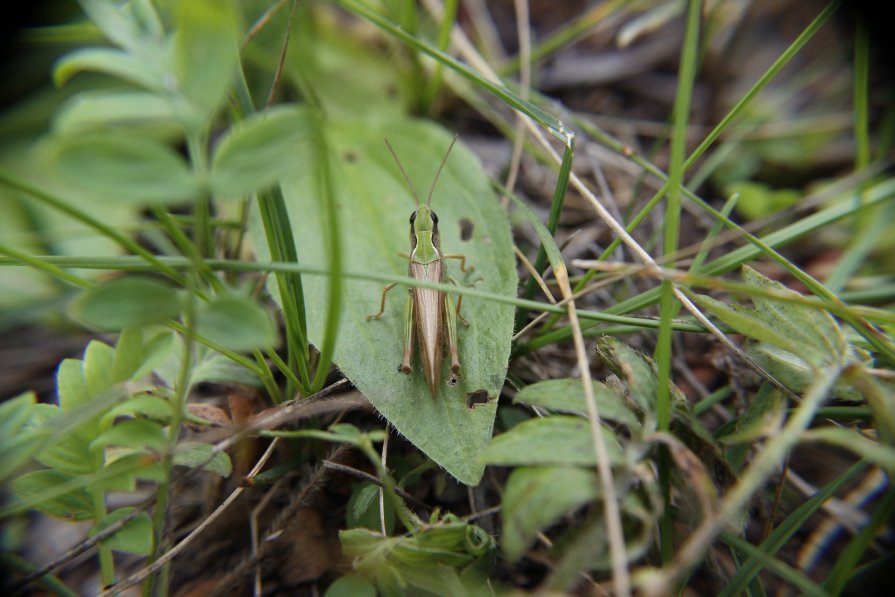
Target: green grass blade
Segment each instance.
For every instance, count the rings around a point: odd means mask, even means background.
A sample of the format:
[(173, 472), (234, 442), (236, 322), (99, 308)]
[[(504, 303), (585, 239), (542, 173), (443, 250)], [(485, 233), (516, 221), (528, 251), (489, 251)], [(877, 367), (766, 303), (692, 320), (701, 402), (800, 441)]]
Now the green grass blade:
[[(570, 178), (574, 152), (574, 140), (570, 138), (570, 143), (566, 146), (552, 201), (546, 230), (550, 235), (549, 242), (542, 234), (542, 228), (536, 226), (541, 242), (534, 265), (535, 271), (542, 272), (548, 259), (548, 245), (556, 246), (551, 236), (556, 232)], [(533, 297), (537, 287), (537, 281), (532, 277), (528, 282), (521, 296), (527, 300)], [(524, 325), (528, 311), (520, 308), (516, 316), (516, 330)], [(559, 264), (563, 264), (557, 250), (557, 255), (553, 255), (554, 259), (559, 258)], [(553, 266), (559, 265), (551, 260)]]
[[(667, 256), (675, 254), (678, 249), (681, 204), (680, 193), (684, 170), (683, 164), (685, 152), (691, 100), (698, 59), (698, 47), (700, 35), (700, 16), (702, 3), (698, 0), (691, 0), (688, 7), (685, 37), (680, 59), (678, 82), (674, 107), (667, 200), (663, 229), (664, 247), (663, 253)], [(659, 432), (667, 432), (670, 426), (671, 410), (672, 319), (680, 308), (673, 295), (672, 281), (663, 281), (660, 290), (660, 325), (655, 355), (657, 366), (657, 422)], [(673, 557), (673, 524), (671, 502), (670, 455), (666, 447), (661, 447), (659, 454), (658, 470), (659, 482), (666, 508), (659, 522), (660, 532), (660, 548), (663, 562), (670, 562)]]
[(328, 305), (322, 340), (320, 344), (320, 355), (310, 392), (315, 393), (323, 387), (332, 361), (338, 334), (340, 314), (343, 301), (343, 280), (342, 271), (343, 265), (341, 232), (342, 228), (339, 224), (337, 201), (335, 194), (329, 157), (330, 153), (325, 137), (318, 128), (318, 147), (322, 150), (318, 152), (321, 191), (322, 210), (325, 215), (324, 226), (326, 237), (328, 268), (330, 272), (327, 289), (327, 299)]
[(741, 538), (728, 532), (720, 534), (720, 539), (725, 543), (760, 563), (764, 567), (774, 572), (782, 579), (797, 587), (802, 594), (817, 597), (824, 597), (828, 594), (825, 590), (802, 573), (758, 548)]
[[(304, 295), (301, 273), (276, 272), (277, 287), (286, 329), (289, 366), (297, 368), (304, 390), (308, 390), (311, 384)], [(258, 194), (257, 200), (267, 242), (271, 260), (275, 262), (298, 263), (298, 257), (289, 218), (279, 187)], [(291, 396), (295, 388), (289, 388), (286, 394)]]

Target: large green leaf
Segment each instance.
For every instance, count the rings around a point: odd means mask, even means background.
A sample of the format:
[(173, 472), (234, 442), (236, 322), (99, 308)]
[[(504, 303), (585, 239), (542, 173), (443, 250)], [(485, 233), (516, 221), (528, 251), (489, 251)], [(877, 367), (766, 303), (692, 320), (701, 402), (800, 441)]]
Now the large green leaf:
[[(438, 397), (433, 399), (419, 370), (407, 376), (397, 371), (402, 357), (403, 316), (406, 293), (397, 288), (387, 298), (385, 315), (379, 320), (367, 322), (367, 316), (378, 311), (381, 283), (349, 278), (345, 280), (339, 337), (334, 356), (335, 363), (397, 430), (460, 481), (474, 485), (480, 480), (484, 466), (478, 458), (491, 436), (498, 394), (505, 378), (513, 323), (513, 307), (473, 297), (463, 299), (462, 312), (471, 325), (459, 325), (460, 381), (454, 388), (443, 384)], [(382, 139), (387, 136), (423, 199), (451, 140), (450, 134), (433, 124), (408, 120), (374, 123), (328, 120), (318, 138), (316, 152), (326, 152), (327, 162), (296, 164), (295, 174), (284, 181), (282, 187), (296, 241), (299, 262), (313, 266), (327, 263), (324, 227), (339, 226), (346, 271), (407, 275), (407, 259), (398, 253), (409, 251), (409, 216), (416, 205)], [(498, 204), (477, 159), (459, 142), (445, 165), (431, 203), (439, 218), (442, 250), (446, 253), (463, 253), (476, 271), (464, 278), (452, 259), (447, 268), (463, 283), (475, 282), (477, 289), (501, 295), (514, 295), (517, 282), (511, 235), (506, 217)], [(328, 307), (327, 280), (320, 276), (303, 276), (309, 336), (314, 345), (320, 346)], [(319, 164), (329, 162), (330, 178), (338, 213), (335, 225), (325, 214)], [(474, 392), (491, 397), (489, 402), (469, 410), (465, 397)], [(473, 228), (461, 241), (461, 222)], [(260, 240), (261, 227), (255, 219), (256, 238)]]

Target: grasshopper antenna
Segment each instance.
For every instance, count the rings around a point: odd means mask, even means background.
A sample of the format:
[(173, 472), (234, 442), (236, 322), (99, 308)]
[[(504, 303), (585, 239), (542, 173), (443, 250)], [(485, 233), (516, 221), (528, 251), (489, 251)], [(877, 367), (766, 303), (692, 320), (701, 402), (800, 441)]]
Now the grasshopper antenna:
[(429, 192), (426, 205), (429, 206), (430, 205), (435, 186), (445, 164), (458, 137), (458, 135), (455, 135), (452, 140), (439, 166)]
[[(389, 142), (387, 138), (384, 138), (385, 143), (398, 166), (408, 185), (412, 193), (417, 206), (419, 207), (420, 203), (419, 199), (412, 182), (391, 144)], [(430, 197), (431, 199), (431, 192)]]

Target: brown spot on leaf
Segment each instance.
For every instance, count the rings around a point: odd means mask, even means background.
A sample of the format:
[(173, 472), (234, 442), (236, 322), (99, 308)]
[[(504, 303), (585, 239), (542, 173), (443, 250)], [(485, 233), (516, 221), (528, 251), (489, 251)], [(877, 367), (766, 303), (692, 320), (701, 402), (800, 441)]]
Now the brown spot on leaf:
[(474, 229), (474, 223), (468, 218), (462, 218), (459, 220), (460, 232), (460, 239), (463, 241), (469, 241), (472, 237)]
[(483, 389), (480, 389), (466, 394), (466, 404), (468, 409), (473, 409), (477, 406), (488, 403), (490, 398), (487, 391)]

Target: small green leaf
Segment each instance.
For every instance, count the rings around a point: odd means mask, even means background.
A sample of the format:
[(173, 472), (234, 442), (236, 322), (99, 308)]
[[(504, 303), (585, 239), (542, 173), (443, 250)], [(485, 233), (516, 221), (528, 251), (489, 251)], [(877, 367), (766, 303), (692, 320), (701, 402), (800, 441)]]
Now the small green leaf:
[[(129, 521), (115, 533), (101, 541), (102, 544), (116, 551), (146, 556), (152, 551), (153, 537), (152, 523), (147, 513), (141, 511), (136, 517)], [(89, 532), (89, 536), (93, 537), (104, 529), (132, 513), (136, 509), (132, 507), (122, 507), (111, 512), (95, 525)]]
[(163, 80), (164, 70), (152, 66), (132, 55), (116, 49), (100, 47), (89, 47), (76, 50), (64, 56), (56, 65), (53, 73), (54, 83), (60, 87), (78, 72), (87, 71), (103, 73), (135, 84), (147, 89), (160, 91), (164, 89)]
[(108, 281), (81, 294), (70, 307), (72, 316), (93, 328), (106, 331), (116, 331), (128, 327), (160, 322), (177, 317), (180, 311), (180, 306), (176, 293), (166, 285), (148, 278), (127, 276)]
[(107, 412), (102, 418), (103, 424), (109, 424), (114, 421), (117, 417), (142, 415), (161, 421), (165, 421), (169, 419), (172, 414), (172, 407), (169, 401), (163, 398), (156, 396), (147, 394), (133, 397), (114, 407)]
[(27, 504), (36, 504), (36, 508), (51, 515), (75, 521), (93, 519), (93, 502), (89, 494), (83, 487), (47, 500), (42, 498), (45, 494), (59, 486), (73, 481), (76, 477), (62, 472), (51, 470), (41, 470), (25, 474), (14, 480), (12, 485), (17, 496)]
[(263, 385), (258, 375), (246, 367), (219, 353), (211, 353), (199, 363), (193, 370), (190, 382), (190, 387), (203, 382), (230, 384), (237, 384), (252, 387), (261, 388)]
[(93, 398), (106, 391), (114, 385), (115, 381), (113, 377), (114, 349), (108, 345), (98, 340), (92, 340), (85, 350), (83, 364), (84, 377), (88, 391)]
[(163, 450), (166, 444), (166, 435), (162, 428), (156, 423), (146, 420), (131, 419), (117, 424), (97, 437), (90, 445), (90, 449), (96, 451), (111, 446), (123, 447), (140, 450), (146, 449)]
[(63, 411), (69, 411), (89, 401), (91, 395), (84, 378), (83, 361), (69, 358), (62, 361), (57, 369), (56, 380), (56, 388), (60, 406)]
[(227, 91), (234, 79), (238, 62), (239, 35), (232, 3), (226, 0), (191, 0), (176, 3), (176, 17), (177, 31), (174, 37), (173, 56), (177, 80), (180, 90), (193, 106), (194, 111), (186, 117), (192, 126), (202, 127), (224, 100)]
[(521, 557), (535, 541), (538, 533), (557, 521), (560, 517), (597, 498), (598, 494), (598, 481), (595, 473), (590, 470), (572, 467), (523, 467), (513, 471), (505, 488), (502, 506), (503, 532), (501, 543), (507, 559), (512, 562)]
[(78, 94), (60, 110), (54, 120), (54, 131), (61, 134), (74, 134), (89, 129), (111, 126), (144, 123), (169, 123), (174, 121), (176, 114), (169, 100), (155, 93), (136, 91), (103, 91)]
[[(374, 530), (379, 530), (381, 526), (380, 505), (379, 497), (380, 489), (377, 485), (370, 483), (360, 483), (355, 486), (349, 499), (346, 511), (346, 520), (348, 528), (362, 527)], [(390, 501), (386, 500), (385, 522), (387, 534), (392, 535), (395, 523), (395, 511), (388, 505)]]
[(222, 477), (229, 477), (232, 471), (232, 465), (228, 455), (222, 452), (213, 453), (214, 446), (199, 442), (183, 442), (177, 446), (174, 456), (174, 464), (193, 468), (201, 466), (202, 470), (216, 474)]
[(140, 50), (144, 38), (144, 34), (135, 18), (131, 8), (106, 0), (80, 0), (81, 7), (93, 23), (97, 25), (107, 38), (121, 47), (132, 50)]
[[(514, 404), (522, 403), (542, 407), (561, 412), (587, 414), (587, 407), (581, 380), (573, 378), (542, 381), (525, 387), (513, 399)], [(596, 381), (592, 384), (601, 419), (612, 420), (634, 429), (639, 428), (640, 423), (635, 413), (630, 410), (619, 396), (602, 383)]]
[(739, 305), (728, 305), (711, 297), (704, 295), (696, 295), (696, 301), (701, 307), (732, 328), (737, 332), (755, 340), (773, 345), (793, 353), (797, 353), (801, 351), (800, 345), (797, 340), (786, 334), (786, 331), (772, 326), (759, 316), (754, 309), (745, 308)]
[[(145, 478), (144, 471), (148, 468), (158, 468), (158, 464), (147, 466), (148, 462), (153, 462), (152, 456), (148, 461), (146, 453), (125, 448), (113, 447), (105, 451), (106, 464), (86, 483), (88, 490), (94, 492), (108, 492), (113, 491), (129, 493), (135, 491), (137, 478)], [(84, 481), (88, 481), (85, 476)], [(148, 476), (152, 476), (151, 472)]]
[(137, 381), (150, 374), (167, 359), (171, 354), (175, 345), (176, 335), (170, 331), (164, 331), (154, 336), (145, 344), (143, 352), (144, 358), (138, 369), (131, 376), (132, 380)]
[(14, 473), (20, 466), (24, 465), (40, 444), (42, 440), (39, 434), (34, 431), (29, 424), (33, 416), (33, 412), (38, 405), (36, 395), (32, 390), (16, 397), (0, 403), (0, 455), (0, 482), (5, 482), (8, 476)]
[[(487, 464), (509, 466), (542, 465), (569, 465), (596, 466), (596, 461), (589, 421), (580, 417), (554, 415), (546, 417), (531, 419), (494, 438), (482, 456), (482, 461)], [(603, 432), (610, 463), (621, 464), (624, 460), (622, 449), (613, 431), (604, 425)]]
[(734, 432), (719, 438), (725, 444), (751, 443), (775, 434), (783, 423), (785, 403), (779, 391), (766, 383), (750, 402), (746, 410), (739, 418)]
[(129, 492), (134, 491), (136, 478), (154, 482), (165, 480), (165, 474), (157, 457), (140, 450), (134, 451), (123, 448), (108, 448), (106, 452), (107, 463), (100, 472), (101, 480), (91, 484), (90, 487), (107, 491), (115, 490)]
[(182, 157), (166, 146), (149, 138), (129, 134), (123, 132), (95, 132), (54, 138), (43, 149), (51, 173), (55, 174), (65, 183), (85, 192), (92, 193), (111, 201), (119, 202), (124, 201), (140, 204), (163, 204), (195, 200), (199, 190), (199, 185)]
[(95, 471), (95, 457), (89, 450), (88, 443), (78, 434), (70, 432), (62, 437), (54, 437), (50, 443), (35, 456), (36, 460), (49, 468), (74, 475), (82, 475), (91, 473)]
[(793, 189), (775, 189), (763, 183), (742, 180), (733, 182), (724, 186), (724, 196), (730, 196), (737, 192), (741, 196), (736, 205), (736, 211), (750, 221), (771, 215), (793, 204), (802, 197), (801, 192)]
[(308, 159), (310, 148), (308, 136), (312, 133), (311, 116), (307, 110), (290, 107), (280, 107), (256, 115), (234, 125), (219, 143), (214, 156), (211, 177), (212, 188), (216, 196), (238, 198), (272, 185)]
[(4, 445), (30, 421), (33, 408), (37, 401), (36, 395), (33, 391), (29, 391), (12, 398), (0, 402), (0, 445)]
[(115, 347), (115, 352), (112, 373), (112, 378), (117, 384), (131, 379), (132, 375), (140, 365), (143, 359), (143, 339), (142, 328), (138, 327), (130, 327), (122, 330)]
[(377, 593), (376, 589), (367, 579), (362, 576), (356, 575), (347, 575), (339, 578), (328, 587), (323, 597), (376, 597)]
[(218, 298), (202, 307), (197, 319), (197, 332), (210, 341), (237, 352), (248, 351), (259, 348), (268, 348), (273, 346), (277, 341), (276, 331), (270, 316), (264, 309), (249, 299), (232, 296), (226, 296)]
[[(802, 392), (808, 388), (816, 377), (816, 369), (812, 368), (805, 360), (794, 354), (772, 345), (764, 343), (751, 343), (746, 346), (746, 353), (760, 366), (788, 388), (796, 392)], [(845, 380), (839, 380), (833, 388), (833, 395), (838, 398), (851, 401), (859, 401), (863, 399), (861, 393), (853, 387)]]
[[(799, 350), (794, 352), (815, 367), (839, 366), (844, 364), (847, 351), (847, 344), (841, 328), (828, 312), (803, 305), (790, 303), (755, 295), (752, 300), (757, 314), (769, 324), (789, 336), (799, 344)], [(763, 276), (755, 270), (744, 265), (742, 269), (742, 275), (745, 282), (754, 287), (796, 297), (800, 295), (780, 284)]]
[(630, 399), (640, 408), (646, 417), (643, 425), (647, 431), (651, 430), (655, 424), (657, 384), (655, 367), (652, 361), (627, 345), (612, 337), (601, 337), (598, 341), (596, 346), (597, 352), (612, 372), (625, 382)]

